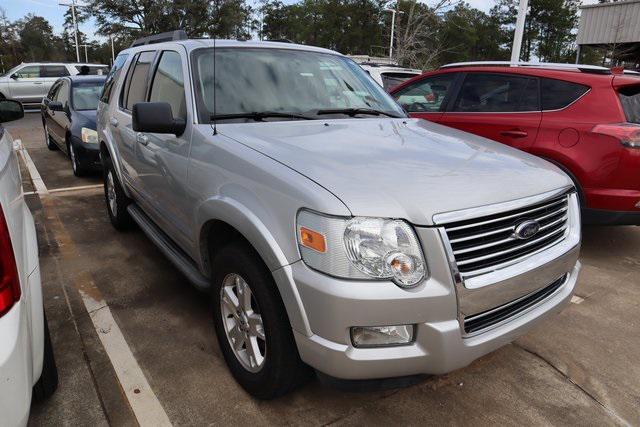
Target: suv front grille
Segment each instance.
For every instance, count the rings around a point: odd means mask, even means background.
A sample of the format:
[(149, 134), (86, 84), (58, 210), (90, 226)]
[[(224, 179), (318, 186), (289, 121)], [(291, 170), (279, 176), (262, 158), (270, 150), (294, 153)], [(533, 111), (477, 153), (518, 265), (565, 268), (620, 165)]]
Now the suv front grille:
[[(518, 209), (473, 219), (455, 222), (444, 225), (459, 272), (464, 276), (469, 277), (491, 271), (543, 250), (559, 242), (564, 239), (568, 225), (568, 197), (567, 194)], [(528, 239), (520, 239), (514, 236), (516, 226), (527, 220), (536, 220), (540, 226), (539, 231), (532, 237)]]
[(466, 334), (473, 334), (510, 318), (532, 307), (546, 299), (556, 292), (565, 282), (567, 275), (564, 275), (546, 287), (521, 298), (498, 307), (475, 315), (464, 318), (464, 330)]

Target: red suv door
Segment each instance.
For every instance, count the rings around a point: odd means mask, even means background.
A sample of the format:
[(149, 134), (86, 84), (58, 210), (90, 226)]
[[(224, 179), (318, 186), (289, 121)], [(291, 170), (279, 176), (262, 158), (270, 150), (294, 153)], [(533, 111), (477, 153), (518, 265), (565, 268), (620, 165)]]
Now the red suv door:
[(430, 121), (439, 122), (456, 79), (459, 73), (448, 73), (431, 76), (427, 76), (414, 81), (408, 84), (400, 89), (392, 95), (401, 106), (413, 117), (425, 119)]
[(527, 150), (535, 142), (542, 116), (539, 99), (538, 79), (534, 77), (503, 73), (497, 73), (469, 72), (464, 75), (464, 79), (453, 99), (449, 104), (447, 110), (439, 120), (442, 124), (485, 137), (511, 146), (520, 149)]

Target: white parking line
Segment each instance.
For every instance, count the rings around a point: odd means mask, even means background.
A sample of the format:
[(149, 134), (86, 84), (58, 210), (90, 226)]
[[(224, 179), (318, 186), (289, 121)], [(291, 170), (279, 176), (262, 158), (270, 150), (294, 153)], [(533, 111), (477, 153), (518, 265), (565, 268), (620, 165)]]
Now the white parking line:
[[(83, 190), (103, 188), (105, 186), (102, 184), (96, 184), (92, 185), (89, 185), (70, 187), (59, 188), (48, 190), (48, 194), (54, 193), (79, 191)], [(22, 193), (25, 195), (30, 195), (39, 194), (38, 191), (30, 191)]]
[[(143, 427), (168, 426), (172, 425), (164, 409), (149, 384), (115, 320), (109, 307), (89, 273), (85, 271), (80, 273), (74, 281), (74, 285), (79, 292), (99, 338), (112, 365), (122, 388), (139, 425)], [(62, 260), (74, 259), (80, 256), (73, 241), (55, 211), (55, 199), (47, 197), (42, 199), (43, 208), (51, 210), (49, 218), (54, 237), (60, 243)], [(52, 190), (47, 189), (27, 151), (18, 140), (15, 147), (22, 155), (38, 195), (46, 195), (55, 191), (69, 191), (80, 187)], [(100, 186), (82, 186), (88, 188), (96, 188)]]
[(14, 141), (14, 145), (23, 158), (25, 165), (30, 175), (36, 191), (39, 194), (48, 194), (48, 191), (35, 165), (26, 149), (22, 144), (20, 139)]

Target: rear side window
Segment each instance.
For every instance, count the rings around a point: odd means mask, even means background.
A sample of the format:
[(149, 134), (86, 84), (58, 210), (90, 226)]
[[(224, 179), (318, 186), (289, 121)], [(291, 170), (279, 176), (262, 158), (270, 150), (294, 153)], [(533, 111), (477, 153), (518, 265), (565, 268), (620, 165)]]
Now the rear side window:
[(640, 85), (635, 86), (627, 87), (619, 89), (619, 95), (620, 99), (626, 118), (627, 122), (633, 123), (640, 124)]
[(155, 52), (151, 51), (147, 52), (142, 52), (134, 59), (135, 63), (130, 66), (130, 70), (127, 77), (128, 81), (126, 87), (125, 98), (123, 103), (124, 109), (131, 111), (134, 104), (145, 101), (149, 73), (151, 65), (155, 56)]
[(120, 75), (120, 71), (124, 65), (129, 55), (127, 54), (119, 54), (116, 58), (112, 67), (107, 77), (101, 97), (101, 102), (108, 103), (110, 98), (111, 93), (113, 86), (117, 80), (118, 76)]
[(466, 76), (452, 111), (457, 112), (514, 112), (539, 111), (538, 92), (538, 84), (535, 78), (504, 74), (471, 73)]
[(408, 112), (436, 112), (441, 110), (441, 106), (455, 79), (458, 73), (451, 73), (422, 79), (413, 83), (394, 94), (393, 96), (400, 105)]
[(402, 73), (381, 73), (383, 87), (387, 92), (394, 87), (416, 76), (416, 74)]
[(164, 51), (159, 62), (153, 81), (150, 94), (150, 102), (168, 102), (171, 106), (173, 117), (186, 119), (186, 107), (182, 61), (180, 56), (177, 52), (169, 51)]
[(553, 79), (541, 78), (541, 92), (542, 110), (558, 110), (566, 107), (575, 101), (587, 92), (590, 88), (587, 86), (575, 83)]
[(62, 65), (59, 66), (55, 65), (41, 66), (41, 77), (56, 78), (60, 77), (69, 76), (69, 73), (66, 67)]

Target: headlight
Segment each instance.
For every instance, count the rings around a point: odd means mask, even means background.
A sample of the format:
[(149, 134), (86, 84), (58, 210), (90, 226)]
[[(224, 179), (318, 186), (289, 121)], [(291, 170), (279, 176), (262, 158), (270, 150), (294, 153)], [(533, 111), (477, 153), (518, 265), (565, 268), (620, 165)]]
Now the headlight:
[(88, 128), (82, 127), (81, 130), (81, 136), (82, 142), (90, 144), (97, 144), (98, 142), (98, 135), (96, 131)]
[(304, 262), (311, 267), (332, 276), (355, 279), (386, 279), (391, 280), (401, 287), (412, 287), (420, 283), (428, 273), (418, 240), (411, 226), (402, 220), (363, 217), (347, 218), (325, 216), (302, 209), (298, 215), (297, 227), (299, 248)]

